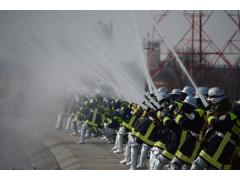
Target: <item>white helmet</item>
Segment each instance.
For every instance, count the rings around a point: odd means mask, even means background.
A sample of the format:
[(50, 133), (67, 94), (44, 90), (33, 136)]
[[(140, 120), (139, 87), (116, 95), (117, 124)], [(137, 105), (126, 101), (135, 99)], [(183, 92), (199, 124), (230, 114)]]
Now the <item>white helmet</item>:
[(235, 102), (238, 104), (240, 104), (240, 99), (237, 101)]
[(181, 95), (181, 89), (173, 89), (171, 93), (170, 92), (170, 96), (171, 94), (174, 95)]
[(188, 95), (183, 102), (188, 104), (194, 107), (197, 107), (197, 102), (196, 98), (192, 97), (194, 96)]
[(208, 96), (207, 100), (211, 102), (212, 104), (216, 104), (223, 100), (226, 96), (224, 95), (224, 91), (218, 87), (212, 87), (214, 88), (210, 88), (208, 92)]
[(194, 96), (195, 94), (195, 89), (191, 86), (185, 86), (181, 92), (187, 94), (187, 95), (191, 95)]
[(170, 94), (163, 92), (159, 94), (160, 98), (159, 97), (159, 101), (161, 101), (166, 98), (170, 96), (168, 95)]
[(168, 94), (168, 88), (166, 87), (162, 87), (158, 89), (159, 94), (160, 93), (164, 93)]
[(196, 97), (199, 98), (199, 97), (198, 93), (202, 94), (205, 98), (209, 95), (208, 94), (209, 89), (206, 87), (199, 87), (197, 88)]

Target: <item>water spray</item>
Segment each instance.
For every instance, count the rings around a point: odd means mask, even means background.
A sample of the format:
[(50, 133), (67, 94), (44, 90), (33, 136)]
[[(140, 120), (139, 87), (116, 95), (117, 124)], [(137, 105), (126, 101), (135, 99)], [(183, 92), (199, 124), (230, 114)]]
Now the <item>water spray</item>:
[[(137, 38), (139, 46), (138, 45), (139, 52), (142, 52), (141, 55), (142, 53), (141, 59), (144, 64), (143, 65), (145, 72), (144, 70), (146, 77), (146, 78), (148, 85), (150, 93), (154, 93), (157, 98), (158, 102), (160, 100), (160, 96), (154, 84), (155, 83), (153, 83), (148, 70), (147, 67), (146, 63), (144, 59), (144, 55), (142, 50), (141, 51), (140, 43), (141, 45), (140, 39), (140, 35), (139, 28), (137, 24), (137, 21), (135, 13), (133, 11), (133, 14), (132, 14), (134, 18), (132, 19), (134, 19), (134, 23), (137, 36)], [(157, 102), (158, 106), (161, 106), (158, 104)]]
[(152, 98), (149, 94), (146, 94), (146, 95), (150, 102), (152, 102), (156, 108), (157, 106), (158, 110), (160, 107), (159, 103), (156, 101), (154, 100), (156, 99)]
[(160, 30), (158, 26), (148, 11), (145, 11), (152, 24), (155, 28), (160, 37), (163, 39), (169, 49), (173, 54), (176, 60), (187, 77), (195, 89), (196, 91), (196, 93), (200, 98), (205, 107), (208, 107), (209, 105), (208, 103), (202, 94), (197, 90), (197, 86), (190, 75), (182, 62), (176, 52), (173, 48), (173, 47), (167, 40), (163, 34)]

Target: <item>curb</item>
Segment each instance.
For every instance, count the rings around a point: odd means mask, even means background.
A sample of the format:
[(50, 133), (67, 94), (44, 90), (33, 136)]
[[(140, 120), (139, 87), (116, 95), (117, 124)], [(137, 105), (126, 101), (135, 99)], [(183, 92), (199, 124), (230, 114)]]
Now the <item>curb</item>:
[(49, 149), (55, 158), (60, 167), (61, 170), (78, 170), (80, 169), (80, 165), (79, 162), (74, 156), (69, 149), (64, 146), (61, 142), (56, 139), (49, 139), (41, 143), (44, 145)]

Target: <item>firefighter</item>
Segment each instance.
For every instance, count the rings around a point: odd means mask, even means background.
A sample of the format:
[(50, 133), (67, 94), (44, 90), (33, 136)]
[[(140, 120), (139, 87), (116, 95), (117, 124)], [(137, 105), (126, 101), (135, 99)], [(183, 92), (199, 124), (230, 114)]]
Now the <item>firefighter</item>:
[(174, 155), (177, 150), (181, 146), (184, 141), (186, 137), (186, 131), (182, 129), (181, 128), (179, 124), (180, 121), (188, 116), (188, 113), (192, 112), (196, 107), (196, 99), (195, 99), (190, 95), (185, 98), (186, 99), (182, 102), (182, 106), (174, 113), (168, 116), (167, 116), (163, 119), (164, 131), (162, 140), (166, 147), (161, 153), (158, 157), (159, 162), (158, 163), (158, 164), (153, 166), (153, 169), (157, 170), (158, 169), (163, 169), (164, 166), (170, 163), (171, 160), (173, 160)]
[(131, 132), (129, 132), (130, 136), (130, 162), (125, 164), (130, 166), (129, 170), (130, 169), (131, 170), (136, 169), (138, 156), (140, 152), (140, 145), (142, 145), (142, 141), (138, 141), (140, 140), (135, 136), (136, 128), (142, 120), (143, 120), (147, 113), (147, 110), (145, 110), (140, 106), (138, 105), (133, 113), (135, 117), (135, 119), (133, 123), (131, 128)]
[(122, 120), (121, 127), (125, 127), (126, 132), (128, 135), (128, 142), (127, 142), (124, 154), (124, 159), (120, 161), (120, 164), (125, 164), (130, 162), (130, 152), (131, 148), (130, 144), (131, 134), (129, 132), (131, 129), (132, 123), (133, 125), (135, 118), (136, 120), (136, 116), (134, 114), (133, 116), (132, 105), (134, 105), (130, 103), (127, 105), (123, 105), (121, 108), (121, 117), (123, 121)]
[[(171, 167), (171, 169), (175, 170), (179, 170), (182, 169), (186, 170), (190, 169), (193, 162), (196, 157), (200, 147), (201, 143), (200, 139), (201, 133), (206, 122), (205, 120), (206, 114), (206, 109), (198, 95), (195, 96), (197, 103), (197, 109), (191, 113), (190, 112), (186, 118), (182, 118), (180, 122), (179, 123), (180, 127), (187, 132), (186, 138), (182, 145), (177, 151), (173, 159), (170, 163)], [(206, 87), (200, 87), (196, 90), (206, 98), (208, 93), (208, 88)]]
[[(131, 170), (140, 169), (146, 168), (145, 164), (147, 159), (147, 156), (150, 150), (150, 146), (154, 143), (152, 140), (153, 139), (149, 140), (150, 135), (151, 135), (154, 128), (156, 129), (154, 124), (154, 120), (156, 116), (156, 113), (152, 108), (148, 107), (142, 114), (138, 119), (137, 123), (135, 125), (133, 129), (132, 127), (131, 148), (131, 165), (129, 169)], [(146, 94), (145, 93), (145, 98), (149, 100), (152, 106), (153, 107), (157, 108), (153, 102), (151, 101), (153, 100), (157, 101), (157, 96), (156, 98), (155, 93), (149, 93), (150, 97)], [(159, 90), (160, 92), (164, 91), (164, 92), (168, 89), (164, 88), (163, 88)], [(139, 163), (138, 161), (139, 158)]]
[[(148, 118), (146, 118), (142, 121), (141, 121), (136, 129), (137, 129), (138, 133), (136, 133), (136, 137), (143, 141), (139, 162), (136, 168), (139, 169), (146, 169), (146, 164), (145, 166), (147, 159), (147, 155), (149, 154), (150, 150), (155, 143), (157, 148), (158, 147), (163, 148), (164, 145), (160, 142), (157, 142), (159, 133), (159, 128), (161, 128), (161, 120), (159, 116), (159, 114), (162, 110), (168, 106), (169, 102), (169, 96), (166, 92), (168, 91), (160, 92), (160, 97), (159, 102), (158, 102), (160, 106), (157, 111), (154, 111), (150, 113), (148, 113)], [(154, 119), (152, 124), (151, 120), (151, 116)]]
[(72, 94), (73, 93), (68, 92), (66, 96), (64, 97), (63, 101), (64, 101), (62, 106), (62, 110), (58, 113), (58, 117), (57, 124), (55, 128), (56, 129), (62, 129), (64, 124), (64, 120), (67, 119), (67, 122), (71, 115), (71, 110), (74, 103), (75, 99)]
[(80, 103), (80, 99), (78, 95), (79, 94), (73, 93), (72, 94), (72, 100), (71, 105), (69, 110), (69, 114), (65, 128), (65, 130), (70, 130), (72, 127), (72, 121), (74, 118), (75, 114), (77, 111), (79, 107)]
[(87, 129), (88, 131), (90, 130), (96, 133), (97, 132), (99, 128), (103, 127), (104, 123), (104, 118), (105, 120), (104, 114), (101, 112), (104, 110), (100, 102), (101, 102), (102, 98), (98, 96), (97, 98), (93, 99), (91, 99), (89, 104), (85, 111), (86, 115), (86, 119), (83, 125), (82, 126), (81, 130), (81, 134), (79, 142), (76, 143), (81, 144), (85, 144), (85, 140), (87, 133)]
[(73, 132), (71, 135), (74, 136), (78, 136), (81, 132), (81, 128), (84, 122), (84, 111), (87, 106), (88, 102), (86, 98), (83, 97), (80, 102), (81, 102), (77, 111), (74, 115), (72, 122)]
[[(169, 147), (171, 143), (169, 143), (170, 139), (169, 139), (171, 134), (167, 126), (166, 127), (166, 122), (169, 120), (174, 120), (174, 119), (178, 112), (181, 112), (183, 105), (182, 101), (188, 96), (192, 96), (194, 93), (195, 95), (195, 90), (193, 87), (189, 86), (185, 86), (182, 90), (177, 89), (173, 89), (171, 94), (170, 95), (170, 104), (168, 108), (165, 108), (163, 112), (161, 112), (161, 117), (163, 120), (163, 124), (162, 129), (159, 136), (159, 141), (157, 141), (162, 143), (160, 144), (164, 144), (164, 148), (160, 148), (156, 147), (152, 148), (150, 156), (150, 169), (155, 170), (161, 169), (166, 165), (168, 164), (171, 159), (172, 161), (173, 155), (166, 150), (166, 145), (167, 143)], [(177, 127), (176, 123), (171, 123)], [(164, 153), (163, 155), (161, 154)]]
[(111, 119), (112, 119), (108, 126), (112, 129), (116, 130), (117, 132), (115, 143), (116, 145), (115, 151), (114, 149), (113, 153), (118, 154), (122, 154), (123, 152), (124, 136), (126, 135), (126, 131), (124, 127), (122, 126), (121, 125), (122, 121), (123, 121), (121, 117), (121, 102), (117, 99), (115, 99), (114, 104), (113, 110), (114, 109), (112, 116), (111, 115)]
[[(159, 169), (160, 162), (159, 158), (160, 158), (159, 156), (161, 153), (165, 148), (165, 144), (163, 143), (163, 139), (165, 135), (165, 132), (162, 125), (161, 126), (159, 130), (159, 135), (158, 139), (154, 145), (151, 149), (150, 152), (149, 169), (151, 170), (155, 169)], [(169, 105), (178, 102), (182, 94), (180, 89), (173, 89), (171, 93), (169, 95), (169, 101), (171, 102), (165, 103), (164, 103), (160, 106), (164, 106), (158, 112), (157, 116), (160, 121), (162, 121), (166, 113), (167, 112), (168, 112)]]
[(135, 161), (135, 152), (139, 153), (136, 149), (136, 147), (138, 151), (139, 146), (138, 146), (139, 144), (136, 138), (133, 134), (135, 131), (136, 126), (138, 125), (139, 121), (141, 121), (144, 116), (145, 116), (146, 112), (147, 111), (143, 110), (141, 106), (134, 104), (132, 106), (131, 116), (130, 114), (129, 118), (131, 118), (125, 121), (123, 121), (123, 125), (128, 131), (128, 140), (127, 145), (125, 151), (125, 158), (121, 161), (119, 162), (122, 164), (126, 164), (128, 167), (129, 165), (131, 170), (132, 168), (132, 162), (134, 161), (135, 165), (134, 163), (135, 168), (136, 166), (137, 161)]
[[(234, 148), (236, 145), (237, 136), (237, 132), (238, 124), (237, 126), (239, 112), (235, 111), (229, 113), (231, 105), (228, 99), (225, 95), (223, 90), (218, 87), (215, 87), (208, 90), (208, 100), (211, 104), (211, 108), (208, 114), (207, 120), (209, 125), (207, 130), (205, 134), (205, 138), (203, 144), (203, 146), (198, 156), (192, 165), (191, 169), (195, 170), (200, 169), (231, 169), (231, 164), (230, 157)], [(234, 105), (237, 106), (237, 103)]]

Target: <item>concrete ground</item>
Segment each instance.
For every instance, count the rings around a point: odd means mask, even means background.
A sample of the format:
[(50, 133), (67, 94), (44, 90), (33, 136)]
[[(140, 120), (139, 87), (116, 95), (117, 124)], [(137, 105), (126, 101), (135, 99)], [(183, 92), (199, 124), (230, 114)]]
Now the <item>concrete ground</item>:
[(40, 141), (25, 134), (17, 131), (13, 131), (12, 129), (0, 127), (0, 169), (3, 170), (23, 170), (40, 169), (38, 170), (45, 169), (50, 169), (55, 170), (60, 169), (60, 167), (55, 158), (55, 157), (48, 147), (44, 146)]
[(123, 154), (114, 154), (112, 148), (114, 144), (108, 144), (98, 137), (87, 139), (86, 144), (75, 144), (79, 139), (79, 137), (69, 135), (70, 131), (48, 129), (48, 130), (44, 132), (44, 136), (39, 136), (38, 133), (33, 133), (34, 129), (27, 133), (20, 132), (14, 129), (3, 127), (0, 126), (0, 169), (5, 170), (13, 169), (28, 170), (34, 169), (55, 170), (61, 169), (65, 170), (121, 170), (128, 169), (126, 166), (119, 163), (123, 158)]
[(100, 139), (100, 137), (96, 137), (88, 139), (87, 140), (86, 144), (76, 144), (80, 137), (73, 136), (69, 136), (70, 132), (60, 130), (56, 130), (52, 133), (52, 137), (42, 143), (47, 146), (55, 157), (61, 169), (69, 169), (92, 170), (124, 170), (129, 169), (125, 165), (121, 165), (119, 162), (123, 159), (123, 154), (114, 154), (112, 150), (113, 144), (108, 144)]

